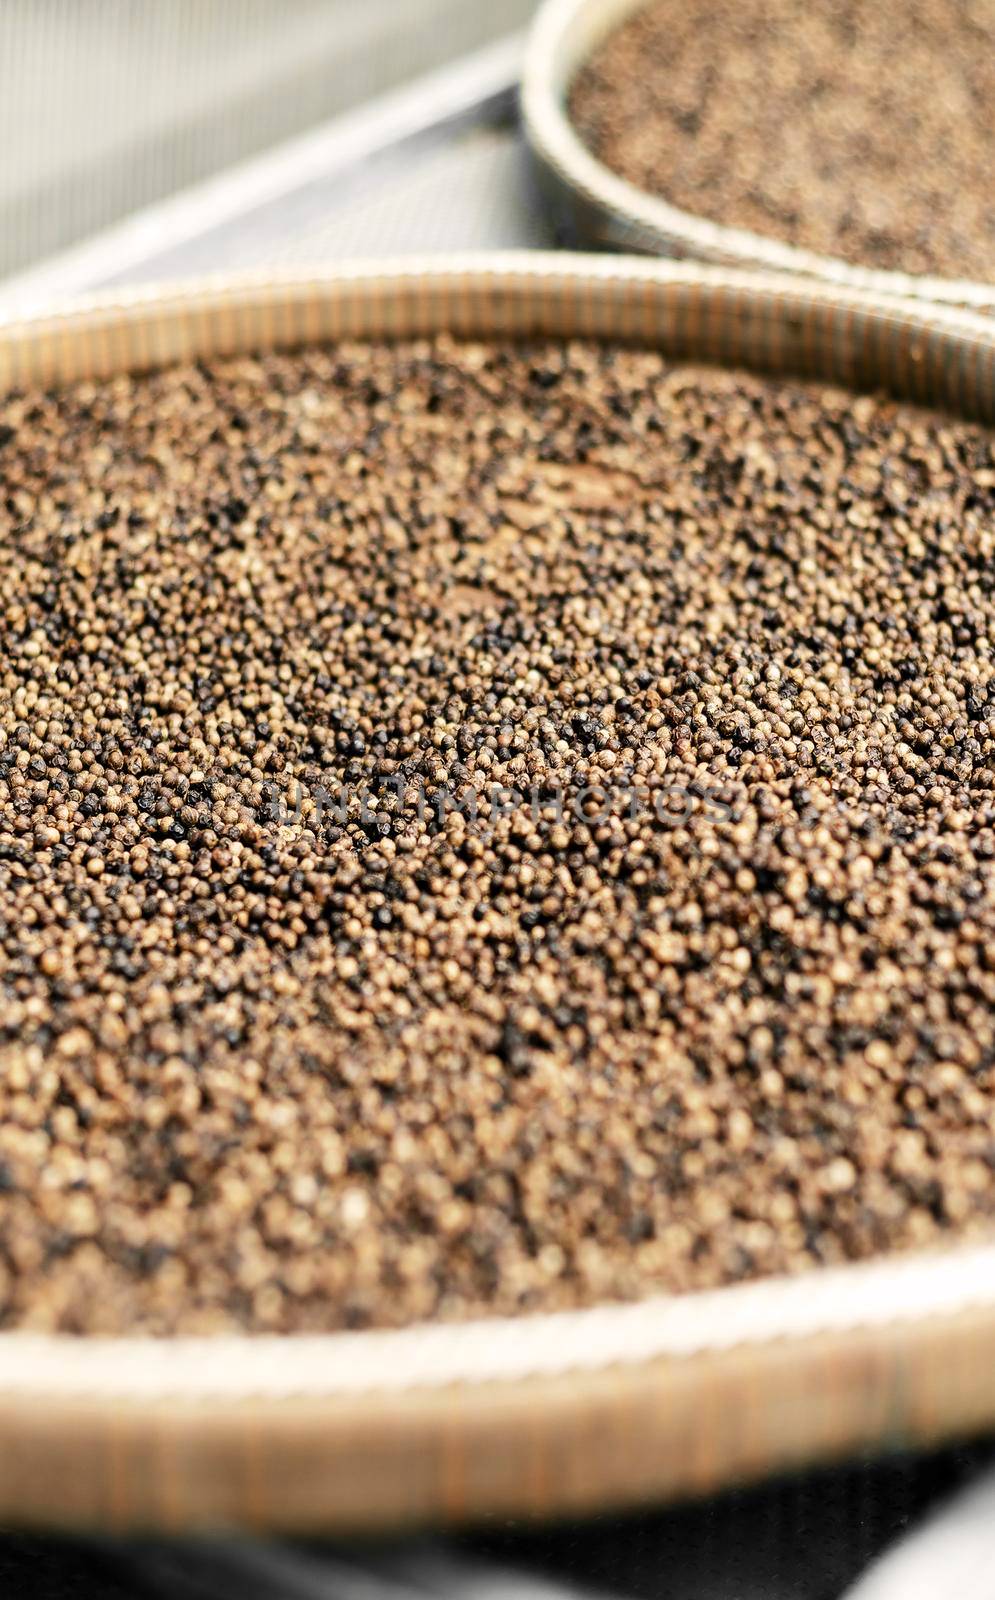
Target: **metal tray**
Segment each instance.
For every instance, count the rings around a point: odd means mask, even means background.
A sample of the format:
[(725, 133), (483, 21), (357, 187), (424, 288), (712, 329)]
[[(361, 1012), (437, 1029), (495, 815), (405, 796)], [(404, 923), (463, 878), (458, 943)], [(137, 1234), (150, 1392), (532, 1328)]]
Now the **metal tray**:
[[(267, 1529), (354, 1530), (505, 1516), (578, 1513), (702, 1492), (808, 1463), (964, 1436), (995, 1423), (995, 1242), (694, 1294), (570, 1313), (323, 1336), (95, 1339), (0, 1334), (0, 1522), (169, 1530), (238, 1525)], [(632, 342), (684, 356), (883, 389), (995, 422), (995, 323), (954, 310), (870, 298), (796, 280), (620, 258), (515, 254), (356, 266), (313, 274), (206, 280), (178, 288), (137, 290), (0, 330), (0, 388), (114, 374), (179, 360), (347, 337), (390, 338), (433, 334), (570, 337)]]
[(922, 298), (988, 312), (995, 310), (995, 286), (924, 275), (913, 275), (856, 266), (738, 228), (718, 224), (678, 208), (622, 178), (597, 159), (581, 141), (566, 113), (567, 92), (579, 67), (611, 31), (648, 0), (545, 0), (528, 35), (521, 102), (526, 134), (544, 186), (564, 230), (580, 244), (812, 276), (842, 288), (858, 289), (872, 294)]
[[(301, 269), (356, 259), (472, 250), (548, 248), (553, 244), (518, 124), (517, 103), (525, 37), (517, 33), (374, 98), (252, 158), (155, 203), (0, 284), (0, 318), (43, 311), (70, 295), (116, 292), (134, 283), (160, 283), (209, 273)], [(440, 6), (452, 0), (425, 0)]]

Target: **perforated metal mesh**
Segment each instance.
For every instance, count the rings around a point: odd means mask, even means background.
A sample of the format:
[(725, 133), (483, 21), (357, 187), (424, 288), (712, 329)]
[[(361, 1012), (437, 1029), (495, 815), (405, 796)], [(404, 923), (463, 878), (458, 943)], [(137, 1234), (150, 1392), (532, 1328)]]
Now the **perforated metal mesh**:
[(0, 277), (13, 272), (162, 197), (522, 26), (535, 6), (530, 0), (306, 0), (5, 0), (0, 12)]
[(199, 237), (157, 253), (119, 273), (100, 278), (99, 286), (273, 265), (303, 265), (361, 257), (441, 253), (464, 249), (545, 248), (556, 242), (533, 184), (528, 161), (513, 117), (512, 97), (458, 127), (428, 130), (424, 136), (344, 171), (332, 172), (303, 191), (292, 192)]

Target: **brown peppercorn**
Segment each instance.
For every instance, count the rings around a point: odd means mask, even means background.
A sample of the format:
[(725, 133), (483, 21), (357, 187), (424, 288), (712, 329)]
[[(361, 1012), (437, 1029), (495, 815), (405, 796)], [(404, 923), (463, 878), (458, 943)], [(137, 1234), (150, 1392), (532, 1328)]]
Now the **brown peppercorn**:
[(991, 433), (946, 417), (825, 387), (670, 364), (653, 352), (438, 341), (223, 361), (0, 401), (5, 477), (0, 543), (0, 1325), (92, 1333), (326, 1329), (570, 1306), (699, 1287), (976, 1235), (995, 1218), (995, 455)]
[[(608, 35), (578, 72), (570, 93), (570, 115), (583, 140), (604, 163), (642, 189), (700, 216), (863, 266), (991, 281), (995, 276), (995, 219), (990, 202), (990, 175), (995, 164), (995, 8), (956, 0), (890, 0), (887, 6), (852, 5), (836, 0), (649, 0)], [(851, 506), (843, 517), (861, 517), (863, 509)]]

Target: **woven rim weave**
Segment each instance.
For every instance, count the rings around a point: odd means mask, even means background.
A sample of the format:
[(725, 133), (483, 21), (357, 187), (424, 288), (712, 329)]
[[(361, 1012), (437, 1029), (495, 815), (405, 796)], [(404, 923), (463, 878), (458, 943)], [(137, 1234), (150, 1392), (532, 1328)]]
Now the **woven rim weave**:
[(522, 111), (528, 141), (555, 206), (581, 244), (672, 256), (739, 267), (800, 274), (872, 294), (928, 299), (981, 311), (995, 312), (995, 285), (861, 267), (742, 229), (719, 224), (679, 208), (624, 179), (596, 158), (580, 139), (566, 112), (567, 93), (577, 70), (607, 35), (649, 0), (544, 0), (530, 31), (523, 76)]
[[(577, 1312), (332, 1336), (84, 1339), (13, 1332), (0, 1336), (0, 1522), (170, 1530), (238, 1524), (271, 1529), (360, 1529), (505, 1515), (574, 1513), (701, 1491), (813, 1461), (967, 1434), (995, 1422), (995, 1241), (712, 1291)], [(211, 281), (131, 293), (0, 329), (0, 388), (100, 376), (212, 355), (292, 347), (306, 341), (453, 334), (621, 339), (685, 356), (881, 389), (995, 422), (995, 324), (961, 311), (864, 297), (795, 280), (623, 258), (515, 254)]]

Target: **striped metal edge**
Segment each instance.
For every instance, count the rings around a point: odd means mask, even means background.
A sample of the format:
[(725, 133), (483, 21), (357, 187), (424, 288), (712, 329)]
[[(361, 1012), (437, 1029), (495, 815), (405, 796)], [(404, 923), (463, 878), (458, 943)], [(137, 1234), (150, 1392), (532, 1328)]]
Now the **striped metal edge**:
[[(340, 1531), (489, 1518), (579, 1513), (697, 1493), (813, 1462), (959, 1437), (995, 1425), (995, 1242), (987, 1239), (937, 1254), (915, 1254), (708, 1292), (568, 1313), (324, 1336), (84, 1339), (13, 1332), (0, 1336), (0, 1522), (52, 1526), (179, 1530), (225, 1526)], [(0, 327), (0, 389), (99, 378), (174, 362), (348, 338), (535, 336), (638, 342), (673, 356), (817, 377), (857, 389), (877, 389), (995, 422), (995, 323), (968, 313), (777, 277), (633, 258), (511, 254), (500, 256), (363, 264), (316, 273), (218, 279), (130, 293)]]
[(530, 30), (523, 75), (522, 110), (526, 133), (539, 173), (560, 221), (580, 244), (814, 277), (835, 286), (874, 294), (926, 299), (985, 312), (995, 312), (995, 285), (860, 267), (742, 229), (715, 223), (679, 208), (625, 180), (593, 156), (576, 133), (566, 113), (566, 96), (577, 70), (611, 31), (648, 0), (544, 0)]

